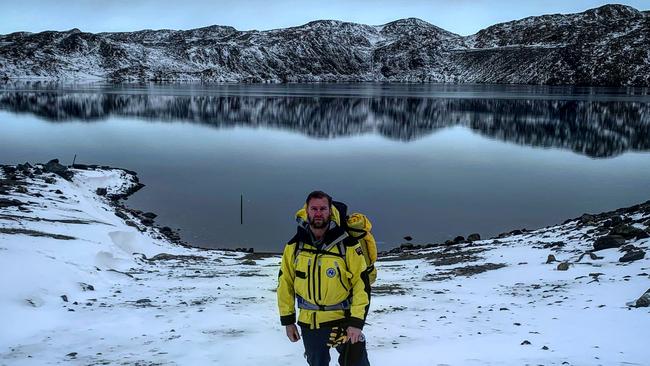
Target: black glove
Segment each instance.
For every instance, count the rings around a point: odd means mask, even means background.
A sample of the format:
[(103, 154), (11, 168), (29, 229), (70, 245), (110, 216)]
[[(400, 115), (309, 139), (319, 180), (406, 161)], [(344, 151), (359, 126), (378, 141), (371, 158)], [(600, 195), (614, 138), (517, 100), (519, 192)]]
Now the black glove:
[(336, 326), (334, 327), (333, 327), (329, 337), (328, 344), (327, 342), (328, 347), (336, 347), (345, 343), (348, 341), (347, 332), (343, 327)]

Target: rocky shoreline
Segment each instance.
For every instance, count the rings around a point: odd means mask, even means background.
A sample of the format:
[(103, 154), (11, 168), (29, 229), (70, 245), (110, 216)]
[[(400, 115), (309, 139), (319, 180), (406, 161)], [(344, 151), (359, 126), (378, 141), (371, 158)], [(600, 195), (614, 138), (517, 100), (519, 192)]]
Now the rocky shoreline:
[[(578, 217), (565, 220), (561, 225), (565, 226), (569, 225), (578, 230), (587, 227), (588, 231), (582, 238), (593, 241), (593, 251), (597, 251), (610, 248), (626, 248), (626, 251), (635, 251), (634, 245), (628, 243), (650, 237), (650, 218), (644, 216), (638, 219), (634, 219), (634, 215), (650, 215), (650, 200), (643, 203), (596, 214), (590, 214), (586, 213)], [(477, 232), (464, 237), (459, 235), (452, 240), (448, 240), (443, 243), (434, 243), (418, 244), (408, 241), (395, 248), (379, 253), (384, 256), (415, 250), (464, 244), (471, 244), (482, 239)], [(499, 234), (491, 238), (496, 243), (499, 239), (531, 233), (537, 230), (522, 228)], [(634, 224), (641, 224), (644, 228), (635, 227)], [(563, 246), (559, 242), (557, 246)]]
[[(29, 194), (26, 188), (25, 178), (41, 178), (44, 183), (54, 184), (53, 174), (71, 182), (74, 175), (74, 169), (81, 170), (88, 170), (107, 169), (123, 171), (128, 177), (129, 181), (128, 185), (124, 190), (117, 192), (111, 192), (105, 187), (98, 187), (95, 192), (99, 196), (106, 197), (116, 216), (123, 220), (126, 225), (133, 227), (140, 232), (153, 232), (156, 239), (165, 239), (171, 243), (185, 247), (206, 250), (253, 253), (254, 248), (203, 248), (194, 246), (182, 239), (180, 235), (180, 229), (157, 225), (154, 221), (158, 214), (127, 207), (124, 201), (145, 186), (139, 179), (136, 172), (126, 169), (100, 165), (73, 164), (68, 166), (62, 165), (58, 159), (53, 159), (45, 163), (38, 163), (32, 164), (28, 163), (13, 165), (0, 165), (0, 169), (4, 172), (6, 179), (0, 179), (0, 196), (5, 195), (11, 196), (11, 192)], [(28, 212), (27, 203), (16, 199), (0, 197), (0, 208), (5, 207), (15, 206), (24, 211)], [(41, 193), (34, 193), (34, 197), (42, 197)], [(65, 195), (59, 197), (65, 200)]]

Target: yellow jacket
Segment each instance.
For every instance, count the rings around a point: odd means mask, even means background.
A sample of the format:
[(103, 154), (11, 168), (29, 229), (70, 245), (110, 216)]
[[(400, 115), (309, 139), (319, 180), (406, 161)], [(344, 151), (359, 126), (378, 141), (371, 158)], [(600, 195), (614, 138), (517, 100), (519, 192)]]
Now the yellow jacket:
[[(278, 281), (277, 294), (279, 310), (282, 326), (296, 323), (295, 302), (299, 301), (300, 313), (298, 319), (298, 325), (312, 329), (337, 325), (352, 326), (362, 329), (369, 306), (370, 286), (366, 269), (366, 264), (361, 247), (356, 239), (350, 237), (340, 225), (339, 212), (332, 205), (330, 220), (330, 227), (321, 242), (320, 248), (313, 244), (312, 236), (305, 221), (304, 210), (298, 211), (299, 224), (297, 234), (285, 245)], [(348, 309), (331, 309), (345, 303), (349, 304)], [(308, 305), (300, 306), (301, 301)], [(319, 309), (309, 310), (314, 307)]]

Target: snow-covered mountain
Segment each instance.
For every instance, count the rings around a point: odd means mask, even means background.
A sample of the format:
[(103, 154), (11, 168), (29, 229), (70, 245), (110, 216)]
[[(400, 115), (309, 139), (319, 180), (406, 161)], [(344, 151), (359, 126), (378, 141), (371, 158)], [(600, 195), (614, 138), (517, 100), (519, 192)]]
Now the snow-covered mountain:
[(314, 21), (298, 27), (265, 31), (239, 31), (231, 27), (213, 26), (190, 30), (146, 30), (134, 32), (93, 34), (74, 29), (64, 32), (16, 33), (0, 36), (0, 78), (136, 80), (196, 80), (217, 82), (372, 81), (549, 84), (606, 85), (650, 85), (650, 13), (621, 5), (608, 5), (576, 14), (539, 16), (494, 25), (468, 37), (457, 35), (415, 18), (403, 19), (379, 26), (373, 26), (330, 20)]
[[(302, 345), (288, 342), (277, 315), (275, 293), (279, 260), (278, 255), (194, 249), (175, 244), (175, 231), (155, 225), (155, 214), (126, 208), (119, 199), (142, 187), (134, 172), (106, 167), (65, 167), (52, 160), (48, 164), (0, 166), (0, 311), (3, 329), (0, 333), (0, 365), (45, 365), (66, 363), (89, 365), (303, 365)], [(647, 365), (647, 330), (650, 326), (650, 258), (646, 254), (650, 246), (650, 201), (627, 208), (570, 219), (561, 224), (531, 231), (517, 230), (489, 239), (459, 237), (446, 243), (419, 245), (407, 244), (383, 254), (377, 265), (379, 276), (374, 286), (369, 316), (364, 329), (372, 365), (540, 365)]]
[(0, 109), (18, 113), (30, 113), (51, 121), (98, 121), (114, 116), (125, 116), (168, 121), (189, 121), (219, 128), (238, 126), (277, 128), (296, 132), (319, 138), (326, 138), (375, 133), (391, 139), (409, 141), (431, 134), (440, 129), (453, 126), (464, 126), (486, 136), (523, 145), (567, 149), (593, 157), (610, 157), (629, 151), (650, 151), (650, 104), (621, 101), (519, 99), (437, 99), (376, 96), (372, 98), (347, 98), (286, 96), (226, 96), (203, 94), (174, 96), (155, 93), (67, 93), (52, 91), (0, 91)]

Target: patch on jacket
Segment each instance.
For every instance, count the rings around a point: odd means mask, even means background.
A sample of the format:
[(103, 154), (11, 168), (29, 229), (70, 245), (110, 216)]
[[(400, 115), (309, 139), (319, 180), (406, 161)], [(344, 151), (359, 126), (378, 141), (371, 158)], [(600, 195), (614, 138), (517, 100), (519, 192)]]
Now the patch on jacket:
[(326, 274), (329, 278), (333, 278), (336, 274), (336, 272), (334, 268), (328, 268), (326, 272)]
[(362, 255), (363, 253), (362, 249), (360, 248), (362, 247), (358, 247), (356, 248), (355, 249), (355, 250), (358, 255)]

